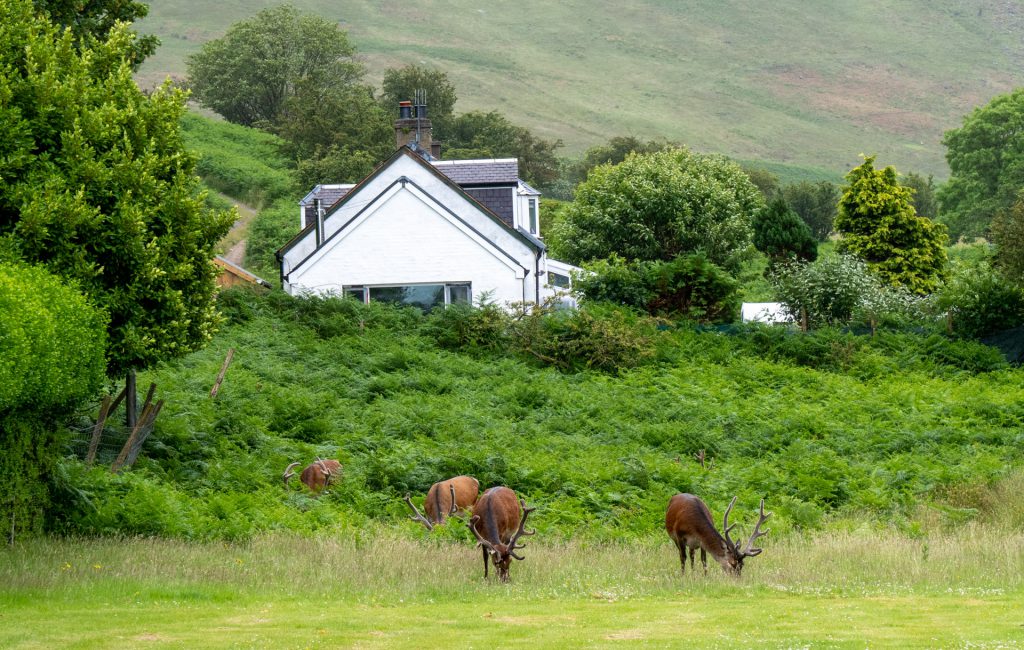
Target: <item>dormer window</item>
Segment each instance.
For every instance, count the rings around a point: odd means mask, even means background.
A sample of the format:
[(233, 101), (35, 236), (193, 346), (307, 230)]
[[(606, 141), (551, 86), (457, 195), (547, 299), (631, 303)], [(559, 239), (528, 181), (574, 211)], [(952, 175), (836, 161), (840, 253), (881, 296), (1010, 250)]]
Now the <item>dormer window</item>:
[(534, 235), (538, 235), (538, 200), (535, 198), (529, 198), (529, 232)]

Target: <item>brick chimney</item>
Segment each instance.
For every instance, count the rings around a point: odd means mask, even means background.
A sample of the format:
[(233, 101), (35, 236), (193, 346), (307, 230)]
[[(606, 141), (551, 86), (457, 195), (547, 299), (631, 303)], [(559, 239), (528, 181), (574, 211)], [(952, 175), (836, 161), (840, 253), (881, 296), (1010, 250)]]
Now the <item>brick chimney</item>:
[(424, 92), (417, 90), (417, 101), (415, 105), (410, 101), (399, 101), (399, 118), (395, 121), (396, 147), (408, 146), (422, 155), (431, 155), (433, 141), (431, 122), (427, 116), (427, 109)]

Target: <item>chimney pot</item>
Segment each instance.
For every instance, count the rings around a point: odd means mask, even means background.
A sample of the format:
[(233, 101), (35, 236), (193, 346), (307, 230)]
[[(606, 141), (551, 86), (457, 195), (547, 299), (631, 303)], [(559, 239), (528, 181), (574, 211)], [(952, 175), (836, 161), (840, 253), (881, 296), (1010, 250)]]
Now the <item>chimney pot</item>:
[(412, 119), (412, 103), (409, 101), (399, 101), (399, 110), (400, 112), (399, 119)]

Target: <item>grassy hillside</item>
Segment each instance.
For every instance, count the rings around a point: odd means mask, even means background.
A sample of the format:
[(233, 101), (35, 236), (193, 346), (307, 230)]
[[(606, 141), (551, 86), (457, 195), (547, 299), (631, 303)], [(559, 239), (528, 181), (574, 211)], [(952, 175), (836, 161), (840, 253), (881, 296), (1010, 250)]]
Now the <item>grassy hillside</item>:
[[(424, 494), (433, 481), (461, 473), (476, 475), (484, 486), (507, 483), (539, 507), (536, 524), (548, 536), (584, 535), (601, 540), (659, 535), (668, 498), (679, 490), (700, 493), (719, 513), (732, 495), (739, 494), (738, 519), (748, 522), (760, 496), (776, 511), (772, 530), (814, 529), (837, 517), (865, 517), (912, 528), (923, 514), (953, 523), (988, 517), (985, 488), (1023, 460), (1024, 369), (1008, 370), (988, 348), (927, 336), (886, 334), (873, 338), (826, 332), (803, 338), (765, 329), (737, 336), (685, 329), (660, 331), (653, 360), (618, 376), (592, 371), (563, 373), (525, 358), (483, 348), (446, 349), (445, 323), (408, 311), (336, 300), (301, 301), (276, 293), (260, 298), (231, 291), (223, 306), (232, 320), (209, 348), (139, 378), (156, 382), (167, 405), (136, 469), (118, 476), (72, 463), (66, 469), (71, 489), (62, 507), (67, 531), (158, 534), (199, 538), (245, 538), (264, 530), (308, 531), (362, 528), (374, 521), (415, 534), (420, 529), (406, 520), (401, 494)], [(341, 459), (345, 476), (321, 500), (281, 488), (281, 471), (291, 461), (309, 462), (317, 456)], [(237, 352), (217, 399), (206, 396), (228, 347)], [(702, 448), (716, 461), (708, 472), (692, 458)], [(465, 529), (445, 532), (460, 539)]]
[[(297, 6), (337, 20), (347, 28), (376, 79), (389, 66), (423, 62), (449, 71), (461, 95), (457, 110), (498, 109), (546, 137), (563, 139), (571, 153), (621, 134), (676, 139), (702, 150), (715, 150), (746, 160), (763, 160), (809, 168), (808, 174), (842, 173), (859, 163), (859, 153), (877, 153), (880, 163), (943, 177), (947, 174), (940, 136), (973, 107), (1019, 83), (1019, 71), (1024, 61), (1024, 12), (1018, 3), (989, 0), (842, 1), (819, 5), (789, 0), (767, 4), (744, 0), (710, 3), (646, 0), (637, 3), (524, 1), (483, 5), (462, 0), (451, 2), (380, 3), (367, 0), (299, 0)], [(142, 84), (152, 84), (167, 75), (184, 75), (184, 56), (269, 3), (245, 1), (225, 4), (172, 0), (151, 4), (151, 13), (139, 29), (159, 35), (164, 45), (139, 71)]]

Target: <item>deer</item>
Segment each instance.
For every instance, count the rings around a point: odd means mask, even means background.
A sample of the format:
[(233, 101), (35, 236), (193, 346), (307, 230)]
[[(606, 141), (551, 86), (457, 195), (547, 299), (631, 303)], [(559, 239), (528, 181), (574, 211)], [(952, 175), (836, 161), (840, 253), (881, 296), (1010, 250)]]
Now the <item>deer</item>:
[[(326, 460), (319, 458), (303, 469), (300, 475), (300, 481), (312, 491), (318, 493), (327, 488), (341, 471), (341, 465), (339, 461), (331, 459)], [(287, 466), (282, 477), (285, 487), (288, 487), (290, 478), (294, 475), (293, 468), (299, 466), (300, 462), (293, 462)]]
[(404, 500), (414, 513), (410, 518), (423, 524), (428, 531), (432, 531), (433, 527), (444, 522), (448, 518), (473, 506), (477, 501), (479, 490), (479, 481), (471, 476), (460, 475), (446, 480), (434, 483), (429, 490), (424, 501), (425, 517), (414, 505), (409, 494), (405, 495)]
[(745, 558), (759, 555), (764, 549), (754, 547), (755, 540), (767, 534), (769, 530), (761, 531), (761, 525), (773, 514), (764, 512), (764, 498), (760, 503), (760, 515), (751, 535), (742, 548), (730, 538), (730, 533), (736, 524), (729, 524), (729, 515), (738, 498), (734, 496), (724, 514), (723, 525), (724, 537), (716, 530), (711, 513), (703, 501), (695, 495), (683, 493), (671, 497), (667, 510), (665, 525), (668, 534), (678, 548), (684, 577), (686, 565), (686, 550), (689, 549), (691, 568), (695, 569), (694, 562), (695, 552), (698, 546), (705, 575), (707, 571), (706, 554), (710, 553), (719, 563), (727, 574), (740, 576)]
[(515, 551), (526, 547), (518, 543), (519, 537), (533, 535), (536, 531), (526, 531), (525, 526), (528, 515), (537, 508), (527, 507), (525, 500), (519, 499), (513, 490), (502, 486), (489, 488), (475, 504), (468, 526), (478, 541), (476, 546), (482, 548), (484, 564), (484, 578), (488, 578), (488, 561), (493, 563), (500, 582), (508, 582), (511, 559), (525, 560)]

